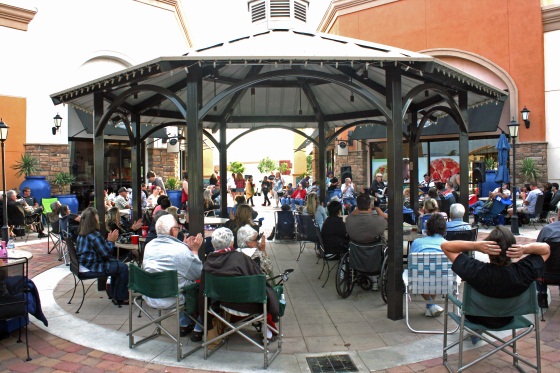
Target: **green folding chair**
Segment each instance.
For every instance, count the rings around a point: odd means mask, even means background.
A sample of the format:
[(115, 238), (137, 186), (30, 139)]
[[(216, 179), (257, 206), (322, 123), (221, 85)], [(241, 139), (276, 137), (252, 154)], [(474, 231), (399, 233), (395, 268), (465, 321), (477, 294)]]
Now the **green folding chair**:
[[(244, 339), (261, 350), (264, 355), (264, 369), (267, 369), (270, 364), (282, 350), (282, 329), (281, 318), (278, 324), (278, 328), (274, 329), (269, 326), (273, 333), (277, 333), (278, 348), (272, 353), (268, 352), (269, 346), (266, 335), (267, 327), (267, 305), (266, 276), (263, 274), (247, 276), (223, 277), (214, 275), (206, 272), (204, 280), (205, 284), (204, 293), (204, 354), (205, 359), (219, 349), (226, 341), (229, 335), (237, 333)], [(243, 313), (223, 306), (217, 307), (210, 307), (210, 302), (218, 301), (240, 303), (259, 303), (263, 305), (263, 313), (251, 314)], [(223, 333), (209, 340), (208, 336), (209, 326), (209, 314), (221, 321), (225, 326)], [(252, 338), (243, 329), (257, 322), (263, 323), (262, 332), (257, 338), (262, 338), (262, 343)], [(228, 321), (231, 315), (236, 316), (239, 321), (233, 322)], [(219, 344), (210, 351), (209, 345)]]
[[(465, 282), (462, 303), (452, 294), (447, 294), (445, 309), (443, 351), (443, 360), (444, 364), (450, 372), (461, 372), (497, 352), (502, 351), (513, 357), (513, 364), (519, 371), (525, 372), (518, 362), (523, 363), (539, 372), (541, 372), (540, 335), (536, 285), (535, 281), (525, 292), (516, 297), (499, 299), (486, 296), (478, 292)], [(465, 365), (463, 361), (464, 339), (470, 335), (477, 337), (482, 339), (494, 348), (480, 357)], [(517, 341), (528, 335), (535, 330), (536, 365), (518, 354)], [(500, 328), (491, 328), (466, 320), (466, 315), (493, 317), (514, 317), (510, 323)], [(447, 331), (448, 315), (459, 327), (459, 340), (448, 345), (448, 335)], [(457, 369), (453, 369), (448, 360), (448, 350), (459, 345)], [(501, 338), (491, 332), (511, 330), (511, 338), (507, 340)], [(449, 300), (460, 310), (456, 313), (448, 311)], [(532, 314), (531, 319), (525, 318), (527, 314)]]
[[(188, 309), (193, 310), (192, 303), (187, 308), (185, 304), (180, 304), (180, 293), (178, 287), (177, 271), (173, 270), (158, 272), (147, 272), (135, 265), (129, 265), (129, 330), (127, 334), (129, 338), (129, 348), (132, 348), (162, 335), (162, 332), (172, 339), (177, 347), (177, 362), (203, 347), (197, 346), (183, 354), (182, 345), (180, 339), (180, 332), (179, 311)], [(152, 316), (143, 306), (143, 302), (142, 295), (151, 298), (175, 298), (175, 303), (172, 307), (165, 309), (157, 309), (157, 317)], [(134, 329), (132, 325), (133, 315), (137, 307), (140, 314), (146, 316), (149, 322)], [(172, 331), (165, 328), (162, 324), (163, 321), (171, 317), (175, 317), (176, 325), (176, 330)], [(152, 325), (156, 328), (148, 337), (135, 336), (135, 334)]]
[[(55, 250), (59, 253), (59, 260), (61, 260), (61, 245), (60, 236), (59, 232), (53, 231), (52, 220), (53, 222), (52, 216), (53, 212), (51, 208), (51, 204), (59, 200), (56, 198), (43, 198), (41, 203), (43, 208), (44, 219), (42, 219), (46, 221), (48, 235), (47, 246), (47, 253), (49, 254)], [(50, 247), (52, 242), (52, 248)]]

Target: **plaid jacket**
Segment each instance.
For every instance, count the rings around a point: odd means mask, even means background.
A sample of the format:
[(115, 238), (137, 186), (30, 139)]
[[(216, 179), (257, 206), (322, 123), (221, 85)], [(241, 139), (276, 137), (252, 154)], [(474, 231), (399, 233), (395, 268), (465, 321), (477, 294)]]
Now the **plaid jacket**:
[(93, 272), (104, 272), (109, 266), (109, 262), (108, 260), (113, 258), (112, 254), (114, 249), (114, 244), (105, 240), (99, 232), (94, 232), (84, 236), (79, 235), (77, 239), (77, 246), (76, 248), (78, 260), (81, 265)]

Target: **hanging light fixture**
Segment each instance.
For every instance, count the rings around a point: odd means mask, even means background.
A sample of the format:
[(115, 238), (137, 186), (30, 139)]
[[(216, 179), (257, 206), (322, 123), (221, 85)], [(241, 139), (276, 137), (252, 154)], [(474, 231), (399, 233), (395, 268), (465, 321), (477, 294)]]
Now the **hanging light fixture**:
[(301, 98), (302, 94), (301, 89), (300, 87), (299, 94), (299, 115), (302, 115), (302, 96)]
[[(354, 102), (355, 99), (354, 98), (353, 91), (351, 91), (350, 100), (350, 102)], [(352, 83), (352, 78), (350, 78), (350, 83)]]
[[(214, 97), (216, 97), (216, 79), (214, 79)], [(215, 105), (213, 109), (215, 111), (217, 111), (217, 105)]]
[(52, 134), (55, 135), (60, 130), (61, 124), (63, 118), (57, 113), (55, 117), (53, 118), (54, 124), (54, 125), (52, 128)]

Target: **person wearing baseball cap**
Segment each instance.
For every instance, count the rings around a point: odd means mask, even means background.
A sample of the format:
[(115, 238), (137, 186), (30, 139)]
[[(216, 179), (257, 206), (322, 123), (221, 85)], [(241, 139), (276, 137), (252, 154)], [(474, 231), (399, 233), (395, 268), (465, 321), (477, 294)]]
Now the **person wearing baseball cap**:
[(118, 191), (118, 196), (114, 199), (115, 206), (119, 208), (119, 210), (128, 209), (130, 208), (130, 203), (128, 199), (128, 192), (127, 188), (123, 187), (121, 187)]

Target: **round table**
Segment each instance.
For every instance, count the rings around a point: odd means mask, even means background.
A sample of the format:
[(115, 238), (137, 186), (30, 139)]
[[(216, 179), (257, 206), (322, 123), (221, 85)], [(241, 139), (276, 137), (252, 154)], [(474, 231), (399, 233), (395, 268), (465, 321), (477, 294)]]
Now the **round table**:
[(19, 249), (8, 249), (8, 257), (11, 259), (27, 258), (29, 260), (33, 258), (33, 254), (30, 252), (25, 250)]

